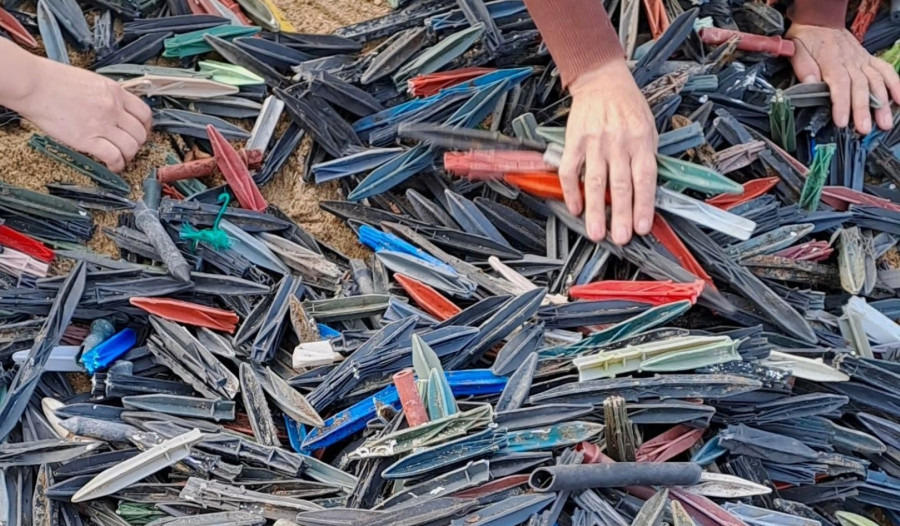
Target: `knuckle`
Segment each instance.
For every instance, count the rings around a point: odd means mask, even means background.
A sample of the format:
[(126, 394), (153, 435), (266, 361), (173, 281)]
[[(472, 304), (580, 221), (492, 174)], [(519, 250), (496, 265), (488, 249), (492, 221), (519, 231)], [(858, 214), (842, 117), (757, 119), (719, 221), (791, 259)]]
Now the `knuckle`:
[(589, 128), (579, 127), (570, 134), (567, 130), (566, 137), (566, 145), (572, 144), (582, 147), (600, 133), (596, 128), (592, 127)]
[(109, 101), (116, 104), (121, 104), (123, 97), (124, 90), (116, 85), (107, 87), (107, 96), (104, 98)]
[(655, 186), (657, 177), (657, 173), (656, 170), (648, 169), (646, 167), (642, 167), (634, 172), (633, 176), (636, 184), (643, 186)]
[(628, 180), (621, 178), (614, 178), (611, 182), (610, 187), (611, 191), (615, 194), (630, 194), (632, 190), (632, 183)]
[(118, 99), (114, 96), (110, 96), (108, 97), (103, 97), (99, 103), (100, 111), (106, 113), (111, 112), (119, 108)]
[(633, 138), (639, 139), (646, 138), (650, 137), (656, 133), (656, 128), (645, 121), (641, 120), (640, 122), (630, 127), (628, 135)]
[(605, 189), (605, 177), (597, 175), (587, 179), (585, 183), (586, 190), (590, 193), (602, 193)]
[(869, 58), (870, 63), (876, 67), (881, 68), (888, 67), (892, 66), (886, 61), (880, 58), (870, 55)]
[(566, 182), (570, 182), (578, 178), (578, 173), (576, 169), (572, 166), (566, 166), (565, 168), (561, 167), (559, 171), (559, 176), (562, 181)]
[(116, 157), (110, 153), (107, 149), (96, 149), (95, 147), (94, 151), (90, 152), (91, 154), (103, 163), (107, 165), (112, 165), (116, 161)]
[(839, 96), (845, 94), (849, 91), (851, 86), (850, 81), (845, 79), (833, 81), (826, 81), (832, 89), (832, 96)]
[(632, 157), (635, 163), (639, 168), (648, 170), (651, 169), (655, 170), (656, 166), (656, 156), (657, 146), (651, 143), (646, 143), (644, 144), (639, 144), (632, 148)]
[(840, 88), (849, 87), (850, 83), (850, 77), (846, 74), (838, 74), (831, 72), (823, 74), (823, 78), (828, 85), (834, 87)]

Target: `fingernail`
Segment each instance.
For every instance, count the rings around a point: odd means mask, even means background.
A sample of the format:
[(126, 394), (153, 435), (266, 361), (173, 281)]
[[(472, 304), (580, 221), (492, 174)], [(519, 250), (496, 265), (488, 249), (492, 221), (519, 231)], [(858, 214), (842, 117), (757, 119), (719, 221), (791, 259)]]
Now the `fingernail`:
[(616, 230), (616, 239), (619, 244), (624, 244), (629, 236), (628, 231), (624, 226), (619, 226)]
[(638, 228), (640, 232), (645, 233), (645, 234), (651, 230), (651, 222), (650, 220), (646, 218), (641, 218), (643, 219), (640, 219), (638, 224)]
[(810, 75), (803, 78), (802, 83), (813, 83), (817, 81), (816, 77), (811, 75)]

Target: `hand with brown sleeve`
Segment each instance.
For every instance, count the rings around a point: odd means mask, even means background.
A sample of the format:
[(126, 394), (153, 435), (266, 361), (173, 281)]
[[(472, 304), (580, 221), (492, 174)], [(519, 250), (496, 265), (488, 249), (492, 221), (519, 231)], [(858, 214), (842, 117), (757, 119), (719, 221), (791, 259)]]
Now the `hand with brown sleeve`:
[[(626, 65), (624, 54), (601, 0), (526, 0), (526, 4), (560, 72), (564, 86), (570, 90), (573, 100), (566, 131), (566, 146), (559, 172), (568, 210), (577, 216), (584, 212), (587, 231), (593, 241), (605, 238), (609, 229), (613, 242), (624, 244), (630, 240), (633, 230), (642, 235), (648, 234), (652, 226), (656, 177), (655, 153), (658, 139), (653, 115)], [(607, 227), (605, 195), (608, 187), (611, 192), (612, 224)], [(585, 175), (585, 197), (581, 195), (579, 184), (582, 168)]]
[(875, 111), (875, 119), (879, 129), (888, 130), (892, 125), (891, 100), (900, 105), (900, 78), (892, 66), (882, 60), (871, 55), (845, 27), (847, 0), (796, 0), (788, 14), (793, 22), (785, 36), (794, 41), (796, 50), (792, 63), (796, 75), (801, 82), (826, 82), (830, 88), (833, 108), (832, 113), (835, 124), (840, 127), (848, 127), (852, 113), (854, 127), (860, 134), (867, 134), (873, 129), (869, 101), (869, 93), (882, 102), (881, 108)]
[[(652, 225), (656, 178), (655, 154), (658, 138), (652, 113), (626, 66), (624, 53), (601, 0), (524, 0), (550, 52), (573, 99), (566, 132), (566, 146), (560, 169), (560, 177), (569, 211), (577, 215), (583, 212), (589, 237), (596, 241), (606, 237), (608, 229), (615, 244), (625, 244), (633, 234), (647, 235)], [(796, 0), (789, 13), (794, 23), (786, 36), (795, 40), (797, 51), (792, 63), (799, 79), (806, 82), (824, 80), (831, 88), (835, 124), (847, 126), (852, 106), (857, 130), (864, 133), (871, 129), (871, 115), (868, 108), (868, 96), (871, 92), (883, 102), (883, 107), (875, 113), (880, 128), (889, 128), (892, 122), (888, 96), (900, 104), (900, 82), (892, 67), (868, 54), (844, 27), (847, 0)], [(611, 195), (611, 226), (606, 224), (606, 193), (608, 187)], [(579, 183), (583, 170), (585, 195), (581, 195)]]

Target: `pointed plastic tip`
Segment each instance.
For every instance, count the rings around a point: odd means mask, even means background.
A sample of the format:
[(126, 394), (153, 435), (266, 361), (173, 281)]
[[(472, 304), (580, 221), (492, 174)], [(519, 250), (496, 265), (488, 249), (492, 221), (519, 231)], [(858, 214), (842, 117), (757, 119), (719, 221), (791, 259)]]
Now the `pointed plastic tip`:
[(179, 281), (185, 283), (191, 283), (191, 270), (189, 266), (185, 265), (180, 265), (176, 267), (169, 269), (172, 276)]

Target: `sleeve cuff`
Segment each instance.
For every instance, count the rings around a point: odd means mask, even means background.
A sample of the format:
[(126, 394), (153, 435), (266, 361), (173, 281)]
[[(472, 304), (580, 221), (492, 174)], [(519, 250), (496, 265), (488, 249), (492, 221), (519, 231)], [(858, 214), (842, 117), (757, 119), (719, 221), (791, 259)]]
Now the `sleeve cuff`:
[(609, 17), (604, 8), (601, 0), (525, 0), (526, 5), (559, 70), (564, 87), (568, 86), (584, 72), (592, 70), (612, 61), (624, 59), (624, 53)]
[(846, 24), (847, 10), (848, 0), (796, 0), (788, 11), (789, 18), (794, 22), (798, 24), (809, 25), (832, 28), (844, 28)]

